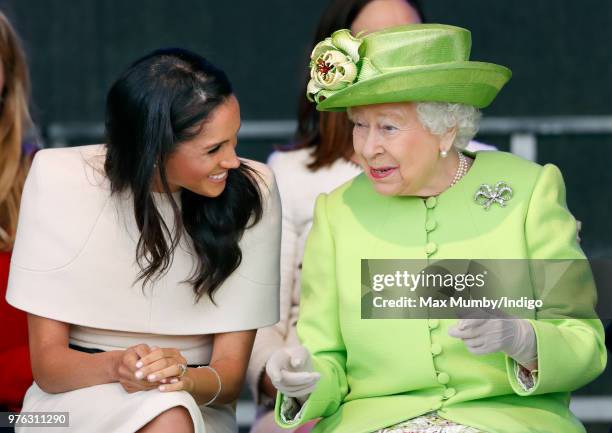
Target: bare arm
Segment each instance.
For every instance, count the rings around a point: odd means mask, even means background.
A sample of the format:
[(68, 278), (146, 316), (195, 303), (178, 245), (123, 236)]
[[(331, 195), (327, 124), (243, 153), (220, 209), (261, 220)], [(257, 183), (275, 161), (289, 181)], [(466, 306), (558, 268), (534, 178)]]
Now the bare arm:
[[(244, 331), (214, 334), (213, 351), (210, 366), (216, 370), (220, 377), (223, 389), (214, 402), (224, 404), (237, 400), (243, 385), (256, 330)], [(218, 388), (218, 382), (213, 372), (205, 368), (198, 369), (190, 368), (187, 375), (194, 382), (190, 392), (198, 404), (206, 403), (214, 396)]]
[[(158, 349), (142, 359), (143, 366), (139, 371), (142, 377), (148, 378), (151, 374), (155, 376), (151, 380), (157, 382), (162, 392), (169, 392), (184, 390), (191, 394), (198, 404), (208, 403), (215, 395), (220, 387), (216, 375), (209, 368), (188, 368), (186, 374), (182, 377), (177, 377), (179, 372), (178, 364), (187, 363), (177, 349)], [(221, 391), (215, 399), (215, 403), (229, 403), (238, 399), (243, 384), (256, 330), (250, 330), (215, 334), (213, 342), (213, 351), (210, 366), (218, 372), (221, 382)]]
[(83, 353), (69, 348), (69, 324), (28, 313), (29, 344), (33, 376), (35, 381), (42, 390), (49, 393), (59, 393), (104, 383), (117, 382), (117, 365), (120, 361), (122, 351), (115, 351), (92, 354)]

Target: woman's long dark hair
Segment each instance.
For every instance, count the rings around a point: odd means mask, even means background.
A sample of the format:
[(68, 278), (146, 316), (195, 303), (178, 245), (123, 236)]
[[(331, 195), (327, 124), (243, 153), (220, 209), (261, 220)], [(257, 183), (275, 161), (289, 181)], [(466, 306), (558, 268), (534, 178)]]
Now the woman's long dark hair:
[[(349, 160), (353, 153), (352, 138), (352, 126), (345, 112), (318, 112), (314, 104), (306, 98), (306, 87), (310, 77), (307, 73), (304, 80), (303, 89), (298, 102), (298, 124), (294, 139), (294, 145), (279, 150), (289, 150), (305, 148), (313, 148), (312, 161), (309, 165), (310, 170), (317, 170), (332, 163), (341, 158)], [(365, 6), (373, 0), (332, 0), (321, 16), (311, 47), (332, 34), (336, 29), (350, 29), (354, 21)], [(419, 15), (421, 22), (426, 22), (420, 0), (405, 0)]]
[[(112, 86), (107, 96), (106, 117), (106, 136), (107, 150), (105, 169), (113, 194), (128, 190), (133, 194), (134, 215), (140, 234), (135, 257), (141, 269), (138, 279), (146, 283), (164, 274), (171, 265), (174, 251), (184, 230), (190, 235), (199, 260), (197, 268), (187, 281), (193, 285), (196, 302), (206, 293), (212, 301), (214, 292), (240, 264), (242, 256), (238, 243), (245, 229), (257, 223), (262, 218), (262, 195), (257, 181), (258, 173), (244, 163), (229, 172), (224, 191), (217, 198), (206, 197), (182, 188), (180, 209), (171, 194), (165, 171), (165, 162), (181, 143), (197, 135), (214, 110), (232, 95), (232, 87), (225, 73), (197, 54), (181, 49), (166, 49), (155, 51), (132, 64)], [(162, 189), (170, 201), (174, 215), (174, 231), (170, 230), (158, 211), (151, 191), (157, 170), (157, 166), (159, 170)]]

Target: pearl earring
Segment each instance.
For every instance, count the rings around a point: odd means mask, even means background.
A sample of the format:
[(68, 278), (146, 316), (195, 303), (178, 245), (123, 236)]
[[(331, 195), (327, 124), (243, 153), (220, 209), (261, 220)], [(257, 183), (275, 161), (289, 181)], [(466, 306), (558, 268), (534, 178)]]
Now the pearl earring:
[(440, 151), (440, 155), (442, 158), (446, 158), (448, 155), (448, 151), (446, 150), (442, 150)]

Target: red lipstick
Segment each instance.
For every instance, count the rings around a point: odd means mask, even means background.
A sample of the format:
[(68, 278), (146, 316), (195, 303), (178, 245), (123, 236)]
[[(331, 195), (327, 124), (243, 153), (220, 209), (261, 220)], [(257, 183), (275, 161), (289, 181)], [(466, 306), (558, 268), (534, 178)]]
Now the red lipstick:
[(371, 167), (369, 171), (370, 175), (373, 179), (381, 179), (385, 178), (389, 176), (396, 171), (398, 167), (387, 166), (383, 166), (381, 167), (373, 168)]

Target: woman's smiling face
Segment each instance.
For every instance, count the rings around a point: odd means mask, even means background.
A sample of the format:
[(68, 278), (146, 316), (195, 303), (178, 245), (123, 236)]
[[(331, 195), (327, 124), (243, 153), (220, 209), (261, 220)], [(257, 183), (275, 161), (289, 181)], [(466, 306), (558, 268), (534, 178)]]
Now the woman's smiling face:
[(166, 173), (170, 188), (173, 192), (185, 187), (195, 193), (209, 197), (216, 197), (222, 193), (225, 187), (229, 170), (238, 168), (240, 162), (235, 152), (238, 131), (240, 127), (240, 109), (237, 99), (232, 95), (213, 111), (199, 132), (194, 138), (179, 144), (177, 148), (169, 157), (166, 163)]
[(377, 192), (383, 195), (432, 195), (431, 191), (437, 189), (442, 179), (438, 178), (445, 172), (440, 168), (440, 150), (450, 150), (454, 136), (454, 130), (442, 135), (434, 135), (422, 126), (418, 118), (415, 103), (406, 102), (404, 103), (390, 103), (353, 107), (348, 110), (349, 117), (353, 123), (353, 143), (356, 155), (364, 171), (372, 182)]

